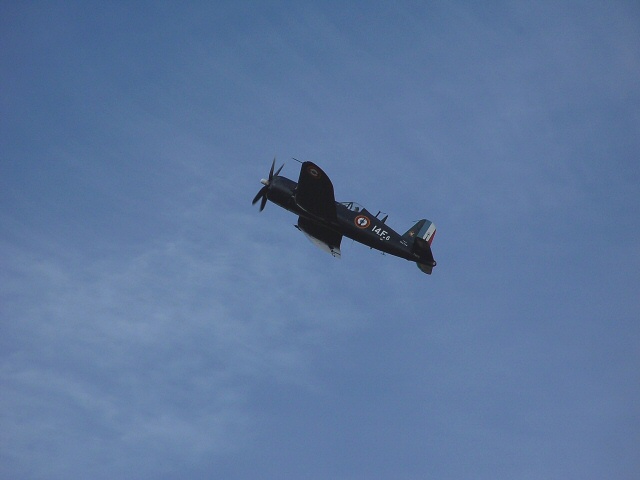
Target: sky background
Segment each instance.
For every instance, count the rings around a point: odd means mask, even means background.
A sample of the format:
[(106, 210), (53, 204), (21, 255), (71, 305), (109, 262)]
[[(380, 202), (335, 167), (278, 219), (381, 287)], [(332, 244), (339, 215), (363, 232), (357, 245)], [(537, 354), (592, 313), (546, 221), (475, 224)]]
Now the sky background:
[[(1, 2), (0, 14), (0, 478), (7, 479), (467, 479), (637, 479), (640, 471), (640, 6), (634, 1), (448, 2)], [(270, 203), (262, 214), (251, 202), (276, 155), (284, 176), (297, 180), (300, 166), (290, 157), (317, 162), (332, 179), (337, 200), (357, 202), (390, 215), (387, 224), (401, 233), (425, 216), (439, 227), (432, 249), (439, 266), (427, 277), (411, 263), (344, 240), (340, 261), (319, 250), (293, 227), (297, 218)]]

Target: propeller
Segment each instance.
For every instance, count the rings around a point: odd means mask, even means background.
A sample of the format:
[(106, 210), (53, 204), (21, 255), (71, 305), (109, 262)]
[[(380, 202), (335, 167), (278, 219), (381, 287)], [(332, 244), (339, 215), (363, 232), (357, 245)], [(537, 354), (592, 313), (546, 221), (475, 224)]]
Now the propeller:
[(275, 156), (270, 169), (270, 170), (268, 179), (261, 179), (261, 183), (264, 185), (257, 194), (252, 201), (252, 205), (255, 205), (261, 198), (261, 202), (259, 211), (262, 211), (264, 209), (267, 202), (267, 194), (273, 177), (278, 175), (284, 166), (284, 164), (280, 166), (274, 174), (275, 160)]

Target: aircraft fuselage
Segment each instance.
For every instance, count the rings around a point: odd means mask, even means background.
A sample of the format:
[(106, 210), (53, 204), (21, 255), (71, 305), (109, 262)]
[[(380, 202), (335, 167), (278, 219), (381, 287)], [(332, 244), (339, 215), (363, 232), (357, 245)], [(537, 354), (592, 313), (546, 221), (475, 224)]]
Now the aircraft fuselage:
[(272, 180), (267, 196), (269, 200), (283, 208), (299, 216), (327, 227), (338, 233), (377, 250), (412, 261), (419, 261), (419, 256), (412, 252), (411, 244), (398, 233), (364, 208), (356, 211), (350, 209), (342, 203), (336, 201), (336, 220), (330, 221), (316, 216), (308, 212), (298, 205), (295, 196), (297, 183), (285, 177), (275, 176)]

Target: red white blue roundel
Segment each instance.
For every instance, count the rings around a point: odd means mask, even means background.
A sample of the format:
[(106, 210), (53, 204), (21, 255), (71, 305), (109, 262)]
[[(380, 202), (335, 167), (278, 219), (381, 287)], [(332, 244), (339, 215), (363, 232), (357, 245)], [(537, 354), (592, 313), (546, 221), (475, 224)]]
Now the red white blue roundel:
[(318, 179), (319, 179), (321, 175), (320, 172), (317, 167), (316, 167), (312, 165), (308, 167), (307, 166), (307, 171), (313, 178)]
[(369, 226), (371, 222), (369, 218), (367, 216), (363, 215), (359, 215), (355, 217), (354, 222), (357, 227), (364, 229), (368, 227), (370, 227)]

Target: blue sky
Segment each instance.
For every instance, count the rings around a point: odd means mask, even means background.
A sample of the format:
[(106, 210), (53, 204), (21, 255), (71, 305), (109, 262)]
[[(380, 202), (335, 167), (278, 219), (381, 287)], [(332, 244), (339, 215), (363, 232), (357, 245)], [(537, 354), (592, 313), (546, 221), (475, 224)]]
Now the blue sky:
[[(2, 2), (0, 6), (1, 109), (0, 122), (0, 355), (0, 477), (27, 479), (197, 478), (414, 479), (633, 479), (640, 470), (640, 313), (640, 9), (635, 2), (217, 2)], [(428, 277), (413, 264), (344, 240), (341, 261), (319, 251), (292, 227), (296, 218), (271, 204), (260, 214), (250, 203), (275, 156), (286, 164), (281, 174), (297, 179), (299, 166), (291, 157), (316, 161), (333, 179), (337, 200), (352, 200), (389, 214), (388, 225), (402, 232), (418, 218), (430, 218), (439, 228), (432, 248), (439, 265)]]

